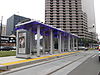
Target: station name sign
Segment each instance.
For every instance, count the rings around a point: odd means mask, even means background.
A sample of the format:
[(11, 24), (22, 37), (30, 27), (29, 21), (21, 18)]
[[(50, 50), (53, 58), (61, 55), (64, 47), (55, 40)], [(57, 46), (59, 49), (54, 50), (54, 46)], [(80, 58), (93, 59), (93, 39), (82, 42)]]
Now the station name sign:
[(1, 36), (0, 39), (2, 44), (3, 43), (15, 43), (16, 42), (16, 38), (14, 37)]

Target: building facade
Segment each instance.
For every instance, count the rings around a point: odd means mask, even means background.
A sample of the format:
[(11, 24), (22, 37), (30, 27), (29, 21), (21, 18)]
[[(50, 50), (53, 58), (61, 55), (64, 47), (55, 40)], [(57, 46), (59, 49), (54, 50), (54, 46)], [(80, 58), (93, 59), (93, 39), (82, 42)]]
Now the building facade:
[(12, 15), (11, 17), (7, 19), (7, 24), (6, 31), (6, 35), (10, 35), (14, 34), (14, 36), (16, 31), (15, 30), (15, 25), (22, 21), (29, 20), (31, 19), (21, 16), (17, 15)]
[(2, 25), (2, 32), (1, 36), (6, 36), (6, 25)]
[(83, 6), (85, 0), (83, 2), (83, 0), (45, 0), (45, 23), (51, 25), (52, 25), (57, 28), (60, 28), (68, 32), (69, 32), (73, 33), (77, 35), (81, 38), (88, 38), (88, 26), (89, 28), (88, 23), (89, 25), (88, 20), (89, 19), (86, 11), (84, 9), (83, 11)]

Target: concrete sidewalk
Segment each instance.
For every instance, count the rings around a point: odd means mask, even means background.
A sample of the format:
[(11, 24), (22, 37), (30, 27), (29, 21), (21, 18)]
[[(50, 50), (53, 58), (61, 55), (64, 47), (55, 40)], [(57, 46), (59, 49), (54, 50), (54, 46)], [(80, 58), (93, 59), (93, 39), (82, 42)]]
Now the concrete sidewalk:
[(7, 57), (0, 57), (0, 64), (12, 62), (16, 61), (25, 60), (27, 59), (16, 58), (16, 56), (9, 56)]
[(14, 68), (20, 67), (23, 66), (28, 65), (42, 61), (46, 61), (48, 59), (53, 59), (59, 57), (65, 56), (71, 54), (80, 52), (81, 51), (77, 51), (73, 52), (69, 52), (58, 54), (57, 54), (49, 55), (51, 54), (43, 55), (40, 57), (34, 56), (30, 59), (28, 59), (16, 58), (16, 56), (2, 57), (0, 59), (0, 70), (8, 70)]

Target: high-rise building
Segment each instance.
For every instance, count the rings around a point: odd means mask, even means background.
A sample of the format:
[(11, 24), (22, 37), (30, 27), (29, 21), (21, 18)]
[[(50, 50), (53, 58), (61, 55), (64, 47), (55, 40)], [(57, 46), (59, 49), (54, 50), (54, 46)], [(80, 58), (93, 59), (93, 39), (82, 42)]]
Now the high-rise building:
[(16, 31), (15, 30), (15, 25), (22, 21), (27, 21), (25, 20), (29, 21), (30, 19), (22, 16), (16, 15), (15, 14), (13, 15), (9, 18), (7, 20), (6, 33), (6, 35), (10, 35), (14, 34), (14, 36)]
[(79, 36), (81, 37), (79, 38), (88, 38), (88, 23), (89, 25), (88, 20), (89, 19), (86, 11), (83, 10), (83, 6), (81, 5), (85, 4), (83, 2), (87, 0), (81, 1), (83, 0), (45, 0), (45, 23), (51, 25), (52, 25), (57, 28), (60, 28), (68, 32), (70, 32), (78, 35)]
[(86, 12), (88, 21), (88, 28), (89, 32), (97, 33), (96, 32), (96, 27), (95, 18), (94, 5), (94, 0), (82, 0), (82, 11)]

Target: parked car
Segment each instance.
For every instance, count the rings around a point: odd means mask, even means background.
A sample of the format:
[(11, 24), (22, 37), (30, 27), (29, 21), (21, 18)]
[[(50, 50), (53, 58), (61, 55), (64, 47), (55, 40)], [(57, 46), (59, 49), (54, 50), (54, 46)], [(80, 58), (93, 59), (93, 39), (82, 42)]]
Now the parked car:
[(98, 56), (100, 62), (100, 45), (98, 48), (99, 54), (99, 58)]
[(12, 50), (16, 50), (16, 47), (14, 46), (13, 45)]
[(0, 51), (6, 51), (15, 50), (16, 48), (17, 47), (7, 46), (1, 46), (0, 49)]
[(83, 50), (87, 51), (88, 49), (88, 48), (83, 46), (79, 46), (78, 49), (79, 50)]

